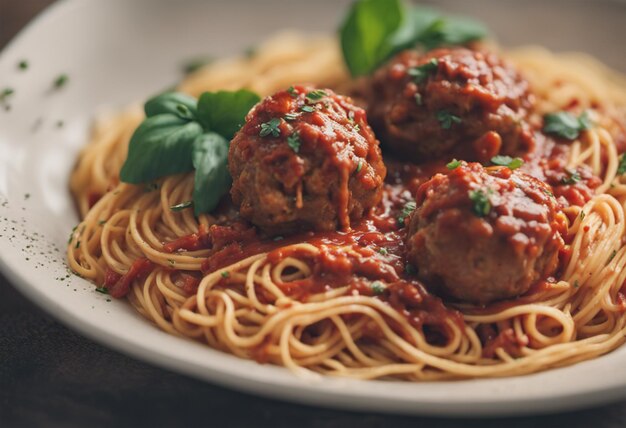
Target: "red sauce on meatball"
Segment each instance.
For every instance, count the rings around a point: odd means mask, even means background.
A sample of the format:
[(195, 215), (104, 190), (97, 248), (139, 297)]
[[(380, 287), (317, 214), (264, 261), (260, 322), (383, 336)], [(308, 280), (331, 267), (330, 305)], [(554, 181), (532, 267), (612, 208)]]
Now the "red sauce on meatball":
[(445, 156), (485, 162), (498, 153), (516, 154), (530, 149), (534, 143), (531, 129), (524, 120), (533, 106), (533, 98), (529, 91), (529, 84), (514, 69), (492, 53), (475, 51), (459, 47), (447, 49), (438, 49), (425, 53), (412, 50), (403, 51), (373, 75), (365, 91), (371, 123), (383, 143), (399, 156), (414, 161), (422, 161)]
[(353, 105), (349, 98), (340, 96), (328, 89), (320, 90), (305, 86), (296, 86), (263, 99), (248, 115), (244, 125), (231, 142), (229, 154), (229, 169), (233, 178), (231, 194), (234, 202), (239, 208), (241, 216), (268, 233), (287, 233), (305, 229), (324, 231), (349, 228), (352, 221), (358, 220), (381, 200), (382, 186), (386, 173), (378, 142), (367, 122), (365, 110)]
[(419, 187), (416, 200), (417, 208), (411, 216), (406, 240), (407, 258), (417, 269), (419, 277), (434, 288), (439, 288), (449, 295), (461, 300), (482, 303), (522, 295), (536, 282), (553, 274), (558, 266), (558, 255), (564, 244), (562, 237), (566, 230), (567, 222), (549, 186), (526, 174), (503, 167), (484, 168), (481, 164), (464, 162), (446, 174), (438, 174)]

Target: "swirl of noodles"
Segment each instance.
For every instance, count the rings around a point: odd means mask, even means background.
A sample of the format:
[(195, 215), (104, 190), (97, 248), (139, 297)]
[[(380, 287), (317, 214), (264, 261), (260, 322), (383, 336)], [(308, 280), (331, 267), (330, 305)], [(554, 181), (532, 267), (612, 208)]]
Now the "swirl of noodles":
[[(216, 218), (205, 214), (196, 219), (191, 211), (172, 212), (169, 207), (192, 198), (193, 174), (183, 174), (160, 179), (147, 188), (119, 183), (118, 175), (131, 134), (143, 116), (134, 108), (109, 117), (94, 128), (91, 143), (82, 151), (70, 185), (83, 219), (74, 231), (67, 252), (70, 269), (99, 285), (110, 275), (125, 276), (137, 259), (146, 259), (153, 268), (144, 276), (131, 282), (127, 298), (139, 313), (170, 334), (192, 338), (239, 357), (281, 365), (304, 375), (315, 373), (364, 379), (387, 378), (422, 380), (519, 375), (571, 364), (607, 353), (624, 343), (626, 331), (626, 300), (623, 285), (626, 281), (625, 217), (626, 183), (617, 173), (619, 161), (616, 137), (622, 131), (615, 119), (626, 112), (625, 80), (591, 59), (577, 55), (554, 55), (540, 48), (527, 48), (504, 54), (526, 74), (538, 99), (539, 114), (563, 109), (575, 98), (582, 108), (592, 108), (595, 127), (582, 133), (570, 147), (568, 166), (587, 165), (603, 180), (594, 197), (582, 207), (571, 207), (566, 210), (572, 220), (567, 235), (571, 253), (559, 278), (526, 297), (485, 307), (457, 304), (462, 320), (445, 319), (443, 341), (431, 341), (422, 326), (412, 324), (401, 310), (380, 297), (354, 293), (348, 284), (300, 295), (293, 292), (294, 286), (315, 274), (308, 260), (319, 255), (320, 247), (306, 242), (283, 246), (306, 257), (287, 256), (277, 261), (262, 251), (201, 277), (202, 265), (210, 250), (205, 249), (176, 253), (168, 252), (163, 243), (198, 232), (200, 227), (215, 224)], [(301, 80), (335, 88), (346, 83), (347, 78), (335, 39), (304, 40), (294, 35), (281, 35), (262, 46), (254, 57), (219, 61), (189, 76), (179, 87), (194, 96), (206, 90), (248, 87), (264, 95)], [(487, 329), (496, 329), (497, 337), (486, 346), (482, 336)], [(197, 290), (184, 285), (197, 277)]]

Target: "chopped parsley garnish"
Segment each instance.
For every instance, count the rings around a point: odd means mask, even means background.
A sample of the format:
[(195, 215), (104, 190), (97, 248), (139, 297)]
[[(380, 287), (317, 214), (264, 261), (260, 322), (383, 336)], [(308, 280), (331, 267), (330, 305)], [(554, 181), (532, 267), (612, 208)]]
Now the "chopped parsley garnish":
[(360, 126), (359, 124), (355, 124), (353, 125), (353, 129), (355, 132), (359, 132), (360, 130)]
[(400, 213), (397, 219), (399, 226), (401, 227), (405, 226), (405, 220), (416, 208), (416, 202), (414, 201), (410, 201), (405, 204)]
[(422, 65), (414, 67), (408, 69), (407, 73), (412, 77), (416, 83), (420, 83), (425, 80), (428, 76), (437, 70), (438, 66), (438, 61), (436, 58), (432, 58), (426, 63)]
[(553, 193), (550, 190), (544, 189), (541, 190), (548, 196), (553, 198), (555, 197)]
[(4, 102), (10, 96), (14, 94), (14, 89), (7, 87), (8, 88), (4, 88), (0, 94), (0, 102)]
[(461, 161), (456, 159), (454, 159), (451, 161), (446, 165), (447, 169), (452, 170), (453, 170), (460, 166), (461, 165)]
[(81, 242), (79, 239), (76, 243), (74, 248), (77, 249), (79, 249)]
[(193, 205), (193, 201), (189, 200), (176, 205), (170, 206), (170, 210), (176, 212), (178, 212), (191, 207)]
[(290, 121), (294, 120), (298, 118), (300, 114), (298, 113), (288, 113), (284, 115), (284, 119)]
[(24, 60), (22, 60), (18, 63), (18, 67), (20, 70), (24, 70), (28, 69), (29, 65), (28, 61)]
[(221, 273), (221, 277), (224, 278), (228, 278), (230, 277), (230, 273), (227, 271), (222, 271)]
[(174, 266), (176, 262), (174, 261), (176, 260), (170, 259), (167, 260), (169, 265), (172, 266)]
[(74, 237), (74, 234), (78, 226), (78, 225), (73, 227), (69, 237), (68, 240), (68, 244), (71, 243)]
[(491, 161), (494, 165), (505, 166), (512, 170), (516, 169), (522, 166), (524, 162), (521, 158), (514, 158), (507, 156), (498, 155), (491, 158)]
[(453, 124), (458, 124), (462, 122), (461, 118), (445, 110), (441, 110), (436, 113), (436, 116), (442, 128), (447, 130), (451, 128)]
[(626, 154), (622, 154), (619, 159), (619, 163), (617, 171), (617, 175), (624, 175), (622, 174), (626, 173)]
[(474, 190), (469, 192), (469, 197), (472, 202), (472, 210), (475, 215), (479, 217), (485, 217), (490, 213), (491, 209), (491, 204), (487, 193), (480, 189), (478, 190)]
[(577, 280), (575, 280), (573, 285), (575, 289), (576, 288), (579, 288), (579, 281)]
[(581, 131), (591, 128), (592, 124), (586, 111), (581, 114), (577, 119), (572, 113), (561, 111), (563, 112), (551, 113), (544, 115), (544, 124), (543, 131), (546, 133), (553, 134), (565, 139), (572, 140), (577, 139)]
[(614, 259), (617, 253), (617, 251), (615, 250), (613, 250), (607, 262), (607, 265)]
[(565, 171), (568, 175), (567, 177), (563, 177), (561, 180), (562, 185), (563, 184), (573, 184), (577, 183), (581, 181), (581, 177), (578, 171), (570, 169), (571, 168), (566, 168)]
[(292, 86), (290, 86), (287, 90), (288, 93), (294, 98), (298, 96), (298, 95), (294, 87)]
[(371, 283), (371, 288), (374, 294), (377, 295), (384, 293), (386, 286), (380, 281), (375, 281)]
[(311, 113), (315, 111), (315, 108), (311, 106), (305, 105), (304, 105), (299, 109), (304, 112)]
[(108, 289), (104, 286), (100, 286), (102, 287), (97, 287), (96, 286), (95, 291), (102, 294), (109, 294)]
[(104, 225), (106, 222), (106, 220), (99, 220), (98, 223), (100, 226)]
[(422, 96), (419, 92), (415, 94), (414, 97), (416, 105), (421, 106), (423, 102)]
[(516, 157), (507, 165), (509, 169), (513, 170), (518, 168), (522, 166), (524, 163), (524, 162), (521, 158), (517, 157)]
[(269, 135), (276, 137), (280, 136), (281, 132), (279, 126), (282, 121), (278, 118), (273, 118), (267, 122), (261, 124), (261, 129), (259, 134), (261, 137), (265, 137)]
[(287, 137), (287, 143), (290, 148), (296, 153), (298, 153), (300, 149), (301, 143), (299, 136), (299, 133), (296, 131)]
[(359, 161), (356, 168), (356, 173), (359, 173), (361, 171), (362, 167), (362, 162), (360, 159)]
[(53, 84), (54, 88), (59, 89), (66, 85), (69, 79), (69, 78), (67, 74), (61, 74), (54, 80)]
[(321, 90), (317, 89), (319, 90), (314, 90), (306, 94), (306, 98), (311, 101), (318, 101), (324, 97), (328, 95), (327, 94), (324, 90)]
[(384, 255), (382, 256), (388, 255), (388, 250), (385, 248), (380, 248), (378, 251), (379, 254)]
[(579, 216), (580, 214), (580, 220), (583, 221), (586, 215), (584, 211), (582, 210), (581, 209)]

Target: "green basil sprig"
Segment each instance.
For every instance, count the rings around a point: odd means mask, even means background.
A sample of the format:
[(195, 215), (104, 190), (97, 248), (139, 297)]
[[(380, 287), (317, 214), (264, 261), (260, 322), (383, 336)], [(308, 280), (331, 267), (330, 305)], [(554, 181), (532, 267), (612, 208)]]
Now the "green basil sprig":
[(194, 211), (196, 215), (214, 210), (223, 195), (230, 190), (231, 179), (227, 167), (227, 160), (229, 141), (242, 125), (248, 112), (261, 99), (258, 95), (247, 90), (231, 91), (204, 92), (198, 100), (184, 94), (172, 92), (162, 94), (148, 100), (144, 106), (146, 118), (135, 131), (130, 141), (127, 158), (120, 172), (121, 181), (134, 184), (145, 183), (161, 177), (195, 170), (193, 198)]
[(214, 132), (209, 132), (198, 137), (193, 143), (192, 160), (195, 171), (193, 197), (195, 214), (203, 212), (209, 212), (216, 207), (222, 195), (230, 189), (231, 183), (231, 178), (227, 166), (227, 160), (229, 145), (229, 140)]
[(230, 140), (243, 124), (246, 115), (249, 111), (260, 99), (258, 95), (247, 90), (240, 90), (238, 91), (228, 91), (206, 92), (201, 95), (198, 101), (198, 119), (205, 129), (213, 131)]
[(340, 29), (340, 37), (344, 60), (353, 76), (365, 75), (371, 72), (391, 56), (400, 51), (419, 44), (429, 50), (442, 45), (461, 45), (484, 38), (488, 33), (487, 29), (479, 22), (466, 18), (443, 15), (430, 8), (418, 6), (408, 6), (401, 0), (357, 0), (352, 6)]

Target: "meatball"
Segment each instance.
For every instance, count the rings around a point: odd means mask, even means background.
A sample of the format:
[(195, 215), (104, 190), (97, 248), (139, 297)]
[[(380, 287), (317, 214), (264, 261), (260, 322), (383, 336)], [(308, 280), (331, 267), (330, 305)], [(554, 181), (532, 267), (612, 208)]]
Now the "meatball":
[(228, 166), (233, 179), (231, 194), (233, 201), (239, 208), (241, 216), (269, 234), (288, 233), (304, 229), (323, 231), (350, 228), (350, 222), (360, 219), (381, 200), (383, 183), (386, 173), (378, 142), (367, 122), (365, 110), (353, 105), (350, 99), (336, 94), (327, 88), (323, 90), (305, 86), (295, 86), (264, 99), (248, 113), (245, 123), (230, 144)]
[(447, 174), (438, 174), (420, 186), (417, 193), (416, 208), (410, 216), (406, 244), (408, 261), (417, 269), (417, 274), (430, 288), (462, 301), (481, 303), (518, 296), (528, 291), (532, 284), (553, 274), (557, 268), (559, 251), (564, 247), (562, 236), (566, 231), (567, 221), (548, 185), (526, 174), (503, 167), (484, 168), (479, 163), (462, 163)]
[(398, 155), (414, 161), (454, 156), (468, 160), (485, 162), (498, 153), (513, 155), (529, 150), (533, 144), (532, 128), (524, 121), (533, 105), (533, 98), (529, 91), (529, 84), (515, 70), (492, 53), (474, 51), (461, 47), (448, 49), (441, 48), (423, 54), (413, 50), (403, 51), (375, 73), (365, 96), (371, 123), (379, 138)]

